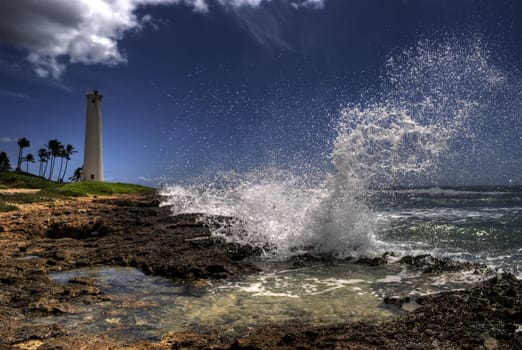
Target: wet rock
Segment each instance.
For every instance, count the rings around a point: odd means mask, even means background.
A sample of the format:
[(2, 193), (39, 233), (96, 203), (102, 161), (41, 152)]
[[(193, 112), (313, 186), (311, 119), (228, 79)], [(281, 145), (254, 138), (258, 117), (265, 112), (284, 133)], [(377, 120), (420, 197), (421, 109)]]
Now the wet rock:
[(428, 254), (423, 254), (425, 255), (409, 256), (403, 257), (399, 262), (399, 264), (409, 265), (418, 269), (427, 274), (439, 274), (444, 273), (478, 269), (486, 269), (485, 265), (467, 262), (462, 262), (447, 258), (436, 258)]
[(206, 267), (205, 269), (208, 273), (213, 274), (220, 273), (224, 273), (229, 274), (229, 272), (225, 267), (225, 266), (221, 264), (217, 264), (215, 265), (211, 265)]
[(62, 296), (66, 296), (70, 297), (75, 298), (79, 296), (97, 296), (102, 294), (102, 291), (98, 288), (95, 287), (91, 285), (87, 285), (80, 283), (70, 283), (69, 285), (65, 286), (63, 292), (62, 291)]
[(405, 304), (410, 302), (412, 298), (408, 297), (392, 296), (386, 296), (383, 301), (385, 305), (395, 306), (396, 307), (400, 309)]
[(91, 286), (97, 281), (93, 278), (82, 276), (77, 276), (72, 278), (67, 282), (70, 284), (79, 284), (84, 285)]
[(376, 257), (372, 258), (366, 257), (360, 257), (354, 262), (357, 264), (369, 266), (376, 266), (385, 265), (387, 262), (385, 258), (383, 257)]
[(422, 254), (424, 255), (410, 256), (404, 256), (399, 262), (403, 264), (410, 265), (418, 267), (422, 267), (427, 265), (431, 265), (431, 264), (434, 260), (434, 259), (431, 255), (427, 254)]
[(227, 250), (227, 254), (231, 259), (236, 260), (242, 260), (248, 257), (259, 256), (262, 254), (262, 250), (259, 248), (246, 245), (242, 245), (234, 243), (226, 243)]
[[(315, 255), (307, 253), (304, 254), (296, 255), (289, 258), (288, 262), (291, 262), (294, 268), (300, 268), (313, 265), (319, 263), (319, 262), (323, 263), (332, 262), (332, 256)], [(354, 259), (349, 257), (345, 260), (352, 260)]]

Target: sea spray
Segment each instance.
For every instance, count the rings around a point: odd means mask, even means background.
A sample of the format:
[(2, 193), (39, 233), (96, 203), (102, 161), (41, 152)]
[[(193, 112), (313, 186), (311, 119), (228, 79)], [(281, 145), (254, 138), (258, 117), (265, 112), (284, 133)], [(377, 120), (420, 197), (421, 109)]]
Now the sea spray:
[(247, 173), (226, 172), (217, 174), (206, 186), (170, 186), (164, 190), (168, 197), (164, 204), (172, 206), (174, 213), (193, 212), (202, 213), (201, 219), (211, 227), (213, 234), (235, 242), (253, 245), (262, 249), (269, 255), (283, 257), (293, 253), (301, 252), (314, 244), (315, 233), (311, 230), (313, 218), (309, 214), (317, 210), (323, 198), (327, 197), (325, 185), (307, 183), (306, 176), (298, 176), (290, 172), (272, 168), (266, 168)]
[[(380, 253), (375, 239), (377, 233), (376, 215), (372, 208), (372, 196), (376, 190), (395, 186), (437, 181), (438, 165), (444, 163), (446, 167), (462, 157), (462, 150), (473, 144), (475, 136), (471, 121), (484, 109), (485, 97), (505, 81), (503, 74), (490, 63), (488, 54), (480, 40), (474, 39), (467, 43), (453, 38), (442, 43), (421, 42), (388, 59), (382, 76), (381, 91), (373, 96), (342, 108), (335, 126), (336, 134), (329, 157), (333, 169), (326, 169), (320, 174), (285, 170), (267, 166), (246, 173), (222, 172), (215, 175), (209, 182), (192, 185), (166, 187), (162, 193), (167, 197), (164, 204), (172, 206), (174, 213), (193, 212), (202, 213), (201, 219), (209, 225), (213, 234), (231, 241), (249, 244), (263, 249), (266, 256), (282, 258), (305, 252), (342, 257)], [(224, 219), (215, 215), (229, 217)]]

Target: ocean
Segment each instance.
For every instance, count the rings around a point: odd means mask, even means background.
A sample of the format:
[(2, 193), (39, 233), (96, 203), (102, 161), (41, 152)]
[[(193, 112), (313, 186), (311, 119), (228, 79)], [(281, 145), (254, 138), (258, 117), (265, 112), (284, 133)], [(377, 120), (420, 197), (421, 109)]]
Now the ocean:
[(378, 238), (381, 244), (393, 251), (399, 251), (411, 254), (427, 253), (437, 256), (443, 256), (485, 264), (501, 271), (510, 272), (522, 279), (522, 186), (476, 186), (474, 187), (460, 187), (426, 188), (392, 191), (388, 193), (377, 206), (377, 213), (379, 220)]

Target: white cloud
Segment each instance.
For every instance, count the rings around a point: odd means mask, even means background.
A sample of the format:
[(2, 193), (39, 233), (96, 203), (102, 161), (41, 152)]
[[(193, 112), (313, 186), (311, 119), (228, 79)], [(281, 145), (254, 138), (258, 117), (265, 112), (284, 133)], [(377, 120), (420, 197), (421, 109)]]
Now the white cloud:
[(10, 137), (0, 137), (0, 143), (11, 143), (15, 142), (15, 139)]
[(244, 6), (256, 7), (260, 5), (261, 2), (265, 1), (267, 2), (271, 0), (219, 0), (220, 3), (225, 6), (239, 7)]
[(44, 2), (37, 0), (21, 0), (13, 1), (5, 0), (0, 2), (5, 17), (0, 24), (0, 39), (29, 51), (28, 61), (32, 63), (37, 74), (42, 77), (52, 76), (57, 79), (65, 70), (65, 64), (58, 61), (66, 57), (72, 63), (79, 62), (89, 64), (101, 63), (106, 64), (117, 64), (125, 61), (125, 56), (118, 51), (117, 43), (125, 31), (138, 26), (139, 23), (133, 13), (135, 6), (131, 1), (117, 1), (106, 2), (99, 0), (79, 0), (75, 1), (61, 0), (48, 0)]
[(324, 4), (324, 0), (306, 0), (301, 3), (301, 6), (308, 7), (319, 8), (323, 8)]
[[(14, 91), (4, 90), (0, 89), (0, 96), (4, 96), (17, 98), (29, 100), (31, 99), (31, 97), (25, 94)], [(3, 140), (1, 137), (0, 140)]]
[[(27, 60), (33, 65), (35, 73), (41, 77), (52, 77), (57, 79), (65, 72), (67, 63), (97, 64), (114, 65), (126, 62), (127, 58), (118, 47), (118, 43), (127, 31), (141, 29), (148, 24), (157, 30), (152, 17), (148, 14), (139, 19), (135, 13), (140, 6), (183, 4), (191, 7), (197, 12), (209, 12), (209, 2), (215, 2), (230, 8), (256, 7), (275, 0), (73, 0), (0, 0), (0, 6), (3, 15), (0, 24), (0, 42), (4, 42), (28, 51)], [(325, 0), (285, 0), (296, 7), (307, 7), (320, 8)]]
[[(246, 6), (251, 7), (257, 7), (264, 3), (268, 3), (274, 0), (218, 0), (219, 3), (225, 6), (232, 7), (242, 7)], [(291, 4), (295, 8), (303, 7), (322, 8), (325, 0), (288, 0), (287, 2)]]

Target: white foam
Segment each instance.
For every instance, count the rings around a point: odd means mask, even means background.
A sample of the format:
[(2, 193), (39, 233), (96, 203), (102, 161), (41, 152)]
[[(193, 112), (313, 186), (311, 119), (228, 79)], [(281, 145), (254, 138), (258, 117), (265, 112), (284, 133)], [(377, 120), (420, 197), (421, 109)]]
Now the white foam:
[(464, 283), (468, 284), (477, 283), (491, 278), (494, 274), (490, 271), (485, 269), (480, 273), (476, 273), (476, 270), (472, 269), (474, 270), (469, 270), (452, 273), (447, 273), (431, 278), (431, 285), (439, 287), (447, 285), (453, 283)]
[[(314, 278), (295, 279), (285, 276), (280, 273), (274, 273), (260, 276), (257, 282), (245, 285), (237, 284), (225, 288), (235, 287), (244, 292), (252, 294), (254, 296), (267, 296), (280, 297), (299, 298), (303, 296), (312, 296), (324, 294), (353, 285), (364, 284), (369, 282), (361, 279)], [(352, 290), (360, 292), (363, 289), (356, 287), (352, 287)]]
[(458, 196), (462, 196), (477, 195), (481, 196), (485, 195), (490, 196), (502, 196), (507, 195), (520, 194), (520, 192), (502, 191), (473, 191), (469, 190), (447, 189), (443, 189), (439, 187), (433, 187), (425, 189), (410, 189), (391, 191), (386, 192), (391, 192), (413, 194), (426, 194), (432, 196), (436, 195), (443, 196), (453, 197)]
[(376, 280), (376, 282), (383, 283), (399, 283), (402, 281), (402, 277), (398, 275), (389, 275), (381, 279)]
[(434, 219), (438, 219), (446, 221), (459, 221), (476, 218), (498, 219), (511, 214), (521, 212), (522, 208), (514, 207), (508, 208), (504, 208), (477, 208), (472, 210), (468, 209), (446, 208), (411, 209), (401, 210), (382, 211), (377, 214), (378, 218), (381, 222), (392, 221), (407, 219), (415, 219), (419, 220)]

